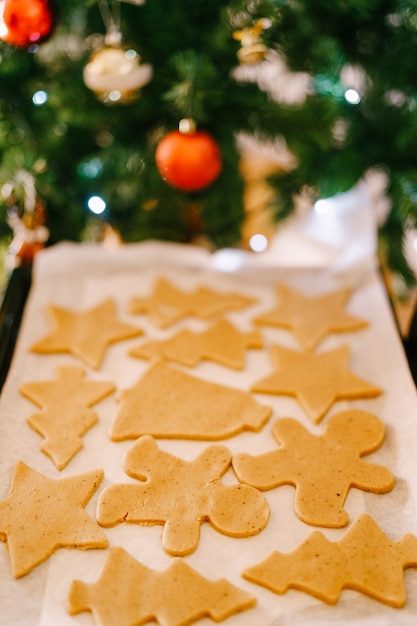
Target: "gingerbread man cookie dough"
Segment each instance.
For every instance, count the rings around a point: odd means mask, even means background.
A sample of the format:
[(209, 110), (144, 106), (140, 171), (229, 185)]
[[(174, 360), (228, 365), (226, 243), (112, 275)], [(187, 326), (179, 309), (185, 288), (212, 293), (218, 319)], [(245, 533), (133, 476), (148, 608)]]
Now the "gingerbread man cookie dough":
[(163, 547), (170, 555), (183, 556), (191, 553), (198, 547), (201, 523), (208, 521), (220, 533), (233, 537), (248, 537), (259, 533), (267, 524), (269, 517), (269, 506), (263, 495), (256, 489), (241, 484), (225, 485), (220, 480), (231, 465), (231, 454), (227, 448), (218, 445), (210, 446), (192, 461), (185, 461), (159, 449), (151, 436), (143, 436), (128, 451), (125, 458), (125, 470), (128, 475), (143, 482), (111, 485), (100, 494), (97, 510), (98, 523), (104, 527), (111, 527), (123, 522), (148, 525), (160, 524), (164, 526), (162, 538)]
[(361, 456), (375, 451), (382, 445), (384, 438), (384, 426), (376, 417), (369, 413), (357, 410), (348, 410), (332, 416), (323, 435), (315, 436), (294, 419), (284, 418), (276, 421), (273, 427), (273, 434), (277, 441), (282, 444), (278, 450), (265, 453), (256, 457), (241, 453), (233, 457), (233, 467), (240, 481), (262, 490), (267, 490), (285, 484), (295, 485), (295, 511), (298, 517), (307, 524), (326, 527), (342, 527), (349, 523), (349, 517), (343, 506), (350, 488), (352, 487), (376, 493), (386, 493), (394, 487), (394, 477), (388, 469), (362, 460)]

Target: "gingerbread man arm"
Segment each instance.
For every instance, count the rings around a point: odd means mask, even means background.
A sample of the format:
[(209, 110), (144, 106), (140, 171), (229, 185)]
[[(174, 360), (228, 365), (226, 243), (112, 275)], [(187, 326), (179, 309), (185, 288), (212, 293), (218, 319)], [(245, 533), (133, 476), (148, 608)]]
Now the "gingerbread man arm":
[(395, 479), (391, 471), (386, 468), (360, 460), (356, 465), (356, 469), (351, 476), (351, 486), (376, 493), (386, 493), (392, 490), (395, 483)]
[(288, 418), (282, 418), (274, 423), (272, 430), (275, 438), (280, 443), (286, 443), (285, 447), (255, 457), (245, 453), (241, 453), (234, 456), (232, 462), (233, 468), (240, 482), (250, 485), (263, 491), (277, 487), (284, 484), (291, 484), (296, 485), (298, 471), (294, 463), (294, 456), (291, 449), (297, 447), (303, 440), (308, 449), (310, 448), (309, 441), (311, 435), (295, 420)]
[(269, 490), (278, 486), (292, 481), (288, 478), (287, 465), (287, 456), (283, 450), (277, 450), (255, 457), (245, 453), (239, 453), (234, 456), (232, 462), (233, 468), (236, 475), (241, 483), (250, 485), (262, 491)]

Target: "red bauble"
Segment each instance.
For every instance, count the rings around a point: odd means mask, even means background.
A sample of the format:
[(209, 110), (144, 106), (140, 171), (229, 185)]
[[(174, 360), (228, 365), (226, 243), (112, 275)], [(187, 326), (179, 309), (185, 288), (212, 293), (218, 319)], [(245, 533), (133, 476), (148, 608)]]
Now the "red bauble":
[(198, 191), (205, 188), (217, 178), (222, 168), (222, 160), (220, 150), (214, 139), (207, 133), (200, 131), (185, 133), (176, 130), (167, 134), (158, 144), (155, 155), (157, 169), (164, 180), (173, 187), (189, 192)]
[(0, 35), (0, 38), (7, 42), (17, 46), (24, 47), (37, 43), (43, 40), (50, 34), (53, 24), (53, 18), (51, 10), (47, 0), (5, 0), (2, 17), (4, 22), (3, 27), (4, 33)]

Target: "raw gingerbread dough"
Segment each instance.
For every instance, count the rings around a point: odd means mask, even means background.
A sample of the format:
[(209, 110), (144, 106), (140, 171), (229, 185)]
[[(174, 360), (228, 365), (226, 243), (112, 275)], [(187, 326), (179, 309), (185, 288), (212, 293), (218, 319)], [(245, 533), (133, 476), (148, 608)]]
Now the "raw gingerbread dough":
[(217, 315), (223, 313), (227, 310), (234, 310), (242, 308), (254, 303), (255, 299), (232, 293), (221, 293), (205, 287), (197, 287), (194, 291), (188, 292), (180, 290), (164, 278), (160, 277), (155, 283), (152, 293), (149, 297), (132, 297), (130, 304), (130, 312), (134, 314), (141, 313), (147, 313), (154, 324), (159, 327), (164, 328), (186, 317), (195, 316), (205, 320)]
[(256, 489), (241, 484), (225, 485), (220, 480), (231, 465), (231, 454), (225, 446), (214, 445), (207, 448), (192, 461), (186, 461), (161, 450), (151, 436), (143, 436), (128, 451), (124, 462), (126, 474), (143, 482), (109, 485), (100, 495), (97, 510), (98, 523), (107, 528), (123, 522), (148, 525), (160, 524), (164, 526), (162, 540), (163, 547), (170, 555), (183, 556), (196, 550), (199, 542), (201, 524), (207, 520), (220, 533), (234, 537), (248, 537), (259, 533), (267, 524), (269, 517), (269, 506), (264, 496)]
[(313, 353), (301, 352), (276, 345), (270, 347), (270, 355), (274, 368), (272, 372), (254, 383), (251, 390), (258, 393), (295, 396), (314, 423), (319, 423), (336, 401), (375, 397), (381, 394), (381, 389), (374, 385), (358, 377), (349, 370), (350, 348), (345, 346), (319, 353)]
[(13, 577), (18, 578), (24, 576), (45, 560), (58, 548), (76, 548), (80, 549), (99, 548), (106, 548), (108, 544), (105, 534), (87, 514), (84, 509), (102, 481), (104, 473), (101, 469), (80, 475), (54, 480), (36, 471), (19, 460), (15, 467), (9, 497), (0, 503), (0, 540), (7, 542), (11, 562)]
[(351, 290), (343, 289), (327, 293), (314, 297), (304, 295), (281, 283), (277, 288), (278, 304), (274, 309), (261, 315), (254, 321), (260, 324), (280, 327), (292, 331), (302, 347), (308, 350), (314, 349), (328, 334), (352, 331), (365, 327), (369, 322), (346, 312), (345, 308), (351, 295)]
[(241, 332), (225, 318), (215, 323), (208, 329), (199, 333), (183, 329), (171, 337), (165, 340), (148, 341), (131, 349), (128, 354), (139, 358), (148, 359), (155, 357), (160, 357), (168, 361), (174, 361), (185, 366), (194, 367), (203, 359), (211, 360), (234, 369), (243, 369), (245, 362), (245, 350), (251, 348), (263, 348), (262, 334), (257, 330), (249, 332)]
[(270, 417), (272, 410), (269, 406), (260, 405), (250, 393), (197, 378), (170, 366), (162, 361), (155, 361), (134, 386), (120, 394), (120, 408), (110, 429), (110, 436), (113, 441), (132, 439), (147, 434), (162, 438), (176, 438), (218, 440), (238, 434), (244, 430), (259, 431)]
[(111, 298), (98, 305), (85, 311), (73, 311), (49, 304), (47, 311), (53, 325), (51, 332), (31, 346), (31, 351), (42, 354), (63, 353), (70, 353), (75, 356), (94, 369), (98, 369), (102, 362), (109, 345), (115, 342), (143, 335), (143, 330), (118, 319), (116, 312), (116, 304)]
[(220, 622), (237, 613), (252, 608), (256, 602), (254, 597), (234, 586), (223, 578), (213, 582), (203, 577), (180, 558), (173, 558), (164, 571), (154, 571), (135, 559), (121, 547), (115, 547), (110, 550), (105, 564), (96, 583), (85, 583), (79, 580), (73, 582), (70, 590), (68, 610), (71, 615), (91, 610), (98, 626), (135, 626), (155, 621), (162, 626), (186, 626), (192, 624), (206, 616)]
[[(315, 531), (292, 552), (285, 554), (273, 552), (262, 562), (245, 570), (242, 576), (247, 580), (265, 587), (278, 594), (284, 594), (290, 587), (306, 592), (329, 604), (336, 604), (343, 589), (353, 589), (390, 606), (397, 608), (403, 607), (406, 602), (403, 569), (417, 566), (417, 537), (411, 534), (407, 534), (397, 541), (391, 540), (368, 514), (361, 514), (339, 541), (331, 542), (320, 531)], [(392, 624), (397, 622), (394, 615)]]
[(348, 523), (349, 517), (343, 507), (350, 488), (353, 487), (376, 493), (385, 493), (393, 489), (395, 481), (393, 474), (386, 468), (362, 460), (361, 456), (374, 452), (382, 445), (384, 438), (384, 425), (374, 415), (359, 410), (348, 410), (330, 417), (325, 432), (318, 437), (308, 431), (297, 421), (289, 418), (276, 421), (273, 427), (273, 433), (277, 441), (282, 444), (280, 449), (255, 456), (242, 453), (234, 456), (233, 467), (240, 481), (262, 490), (267, 490), (285, 484), (295, 485), (295, 512), (302, 521), (311, 525), (330, 527), (342, 527)]

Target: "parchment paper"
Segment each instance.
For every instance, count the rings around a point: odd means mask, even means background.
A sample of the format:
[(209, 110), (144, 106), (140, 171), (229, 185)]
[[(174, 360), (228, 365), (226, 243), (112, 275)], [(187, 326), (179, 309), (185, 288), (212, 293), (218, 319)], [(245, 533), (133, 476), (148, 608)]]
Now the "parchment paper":
[[(390, 494), (378, 495), (351, 489), (345, 505), (352, 523), (361, 512), (368, 512), (393, 540), (408, 532), (417, 534), (417, 396), (385, 291), (373, 259), (334, 273), (329, 267), (291, 267), (269, 263), (241, 253), (232, 256), (234, 271), (224, 271), (224, 259), (195, 247), (150, 242), (108, 251), (97, 245), (61, 244), (38, 254), (34, 270), (34, 278), (12, 364), (0, 401), (0, 501), (7, 497), (14, 465), (19, 459), (53, 479), (103, 467), (106, 479), (86, 508), (94, 519), (98, 493), (110, 483), (131, 481), (123, 472), (122, 458), (133, 442), (111, 443), (107, 432), (117, 410), (117, 393), (94, 406), (100, 421), (83, 438), (84, 447), (61, 473), (39, 449), (42, 440), (26, 423), (27, 417), (38, 409), (17, 390), (23, 382), (54, 379), (57, 365), (82, 363), (70, 355), (40, 355), (29, 352), (29, 346), (50, 331), (44, 307), (49, 303), (72, 309), (87, 309), (110, 297), (116, 300), (119, 317), (142, 328), (146, 336), (119, 342), (108, 349), (102, 366), (95, 372), (86, 368), (88, 378), (114, 381), (119, 391), (131, 387), (147, 369), (150, 363), (128, 356), (127, 350), (149, 337), (166, 337), (183, 327), (201, 331), (210, 324), (189, 318), (163, 331), (154, 328), (145, 315), (129, 315), (128, 302), (133, 295), (149, 295), (156, 277), (162, 275), (187, 291), (201, 284), (226, 293), (231, 290), (256, 298), (256, 304), (226, 316), (242, 330), (251, 330), (251, 320), (276, 304), (274, 286), (281, 281), (307, 294), (315, 295), (343, 285), (354, 288), (347, 310), (370, 321), (364, 330), (328, 336), (319, 346), (320, 351), (347, 344), (351, 349), (350, 370), (384, 390), (379, 398), (336, 402), (319, 425), (313, 425), (295, 399), (255, 393), (256, 400), (273, 408), (273, 415), (259, 434), (247, 432), (222, 441), (233, 454), (244, 451), (255, 454), (278, 448), (270, 430), (277, 417), (294, 417), (314, 433), (321, 434), (330, 416), (349, 407), (370, 411), (386, 424), (386, 439), (381, 449), (363, 458), (390, 468), (396, 477), (396, 486)], [(184, 560), (204, 576), (213, 580), (224, 577), (256, 597), (257, 607), (225, 620), (228, 626), (247, 626), (353, 624), (386, 626), (415, 624), (417, 617), (417, 569), (406, 569), (407, 606), (396, 610), (351, 590), (343, 591), (337, 605), (330, 606), (294, 589), (280, 596), (242, 579), (241, 571), (265, 558), (274, 549), (285, 552), (294, 548), (316, 528), (303, 524), (293, 512), (294, 488), (288, 485), (264, 493), (271, 507), (270, 523), (259, 535), (244, 540), (222, 536), (207, 524), (202, 524), (199, 548)], [(12, 578), (6, 544), (0, 543), (0, 574), (1, 586), (0, 623), (10, 626), (71, 626), (94, 624), (88, 612), (71, 618), (65, 609), (72, 580), (95, 581), (109, 551), (105, 550), (61, 550), (20, 580)], [(235, 371), (205, 360), (192, 370), (172, 365), (203, 379), (248, 390), (253, 382), (271, 371), (267, 347), (274, 343), (300, 349), (289, 331), (262, 327), (265, 349), (247, 351), (245, 370)], [(161, 526), (147, 527), (122, 524), (105, 531), (111, 546), (122, 545), (136, 558), (153, 569), (163, 569), (171, 558), (161, 547)], [(189, 461), (213, 442), (159, 439), (158, 446)], [(320, 529), (329, 539), (336, 540), (344, 534), (345, 529)], [(228, 472), (223, 482), (235, 482), (233, 472)], [(198, 622), (203, 626), (214, 623), (207, 618)]]

